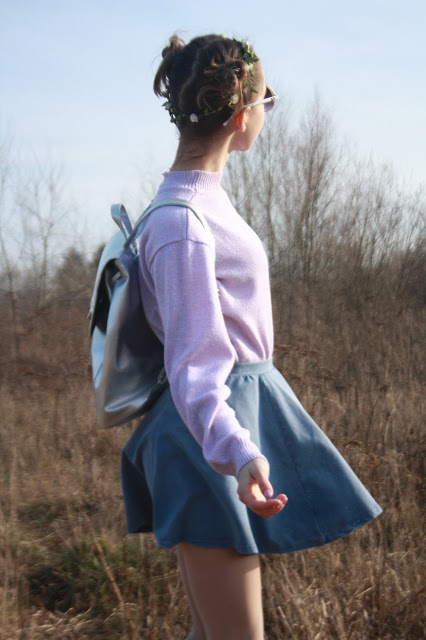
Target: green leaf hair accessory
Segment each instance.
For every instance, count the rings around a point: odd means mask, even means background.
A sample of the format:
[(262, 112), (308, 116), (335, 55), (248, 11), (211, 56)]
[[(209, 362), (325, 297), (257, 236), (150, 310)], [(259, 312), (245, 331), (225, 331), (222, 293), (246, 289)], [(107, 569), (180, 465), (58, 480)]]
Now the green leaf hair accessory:
[[(198, 123), (200, 119), (202, 119), (207, 116), (217, 113), (219, 113), (224, 109), (223, 105), (214, 110), (210, 110), (206, 107), (203, 112), (198, 114), (194, 112), (188, 115), (184, 113), (177, 110), (173, 105), (168, 95), (167, 100), (161, 105), (169, 112), (170, 118), (170, 122), (177, 124), (181, 124), (185, 118), (189, 118), (190, 122), (194, 123)], [(237, 100), (238, 102), (238, 95)]]
[(247, 64), (249, 74), (253, 72), (253, 67), (254, 63), (259, 61), (259, 59), (253, 50), (249, 42), (247, 41), (241, 41), (235, 38), (231, 39), (242, 48), (242, 56), (243, 61)]
[[(168, 93), (166, 99), (162, 106), (169, 112), (170, 120), (173, 124), (181, 125), (187, 117), (190, 122), (195, 124), (205, 117), (222, 112), (224, 108), (232, 108), (239, 102), (240, 98), (238, 94), (233, 94), (230, 98), (227, 104), (214, 109), (205, 108), (201, 113), (196, 113), (186, 114), (179, 111), (173, 104)], [(248, 41), (241, 41), (236, 38), (231, 38), (241, 49), (241, 58), (246, 65), (248, 74), (252, 77), (254, 63), (259, 60)], [(246, 84), (253, 93), (254, 90), (250, 78)], [(222, 36), (227, 39), (226, 36)]]

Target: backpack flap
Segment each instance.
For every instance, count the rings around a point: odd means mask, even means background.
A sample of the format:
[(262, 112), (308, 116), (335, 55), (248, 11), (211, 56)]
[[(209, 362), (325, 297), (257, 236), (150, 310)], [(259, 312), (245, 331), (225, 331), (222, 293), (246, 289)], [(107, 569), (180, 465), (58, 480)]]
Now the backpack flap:
[[(121, 232), (116, 232), (105, 246), (102, 253), (98, 266), (93, 292), (90, 304), (89, 316), (89, 335), (92, 336), (95, 326), (100, 323), (102, 324), (101, 316), (108, 315), (109, 302), (111, 298), (111, 291), (108, 291), (107, 283), (111, 281), (111, 275), (106, 275), (118, 271), (114, 266), (116, 261), (122, 253), (125, 239)], [(106, 324), (104, 319), (103, 325)]]

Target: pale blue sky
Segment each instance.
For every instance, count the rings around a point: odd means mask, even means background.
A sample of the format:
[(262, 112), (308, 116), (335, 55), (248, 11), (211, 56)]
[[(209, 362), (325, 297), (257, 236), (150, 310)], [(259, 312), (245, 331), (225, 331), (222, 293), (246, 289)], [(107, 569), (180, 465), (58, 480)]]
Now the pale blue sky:
[(362, 155), (372, 152), (378, 160), (391, 160), (400, 173), (418, 182), (426, 178), (426, 44), (426, 0), (270, 0), (266, 2), (217, 0), (213, 2), (175, 1), (97, 0), (0, 0), (0, 130), (9, 126), (24, 161), (29, 159), (33, 151), (50, 153), (64, 163), (71, 191), (95, 230), (112, 202), (135, 195), (139, 176), (146, 170), (157, 176), (172, 162), (177, 137), (159, 100), (152, 94), (152, 81), (162, 47), (175, 29), (188, 37), (212, 31), (249, 39), (262, 59), (269, 82), (293, 103), (295, 118), (317, 88), (326, 104), (330, 107), (337, 130), (355, 144)]

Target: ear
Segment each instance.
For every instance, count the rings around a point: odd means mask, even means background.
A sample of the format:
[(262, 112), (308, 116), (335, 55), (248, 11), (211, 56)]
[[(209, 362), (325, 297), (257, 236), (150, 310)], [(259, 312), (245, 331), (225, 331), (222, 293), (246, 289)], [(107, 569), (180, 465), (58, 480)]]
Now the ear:
[(246, 114), (248, 110), (249, 109), (243, 109), (236, 114), (233, 119), (234, 119), (235, 126), (241, 131), (244, 132), (246, 129)]

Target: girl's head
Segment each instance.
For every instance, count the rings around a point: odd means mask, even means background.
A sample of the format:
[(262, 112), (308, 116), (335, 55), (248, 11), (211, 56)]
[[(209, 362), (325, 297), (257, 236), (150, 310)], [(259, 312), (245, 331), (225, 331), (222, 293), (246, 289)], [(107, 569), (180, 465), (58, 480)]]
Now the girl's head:
[(234, 114), (239, 113), (243, 107), (263, 97), (266, 90), (262, 66), (258, 58), (248, 43), (218, 35), (210, 35), (194, 38), (187, 45), (175, 34), (161, 53), (163, 58), (154, 80), (154, 91), (157, 95), (166, 97), (165, 108), (169, 111), (171, 119), (177, 126), (182, 135), (207, 136), (215, 134), (228, 124)]

